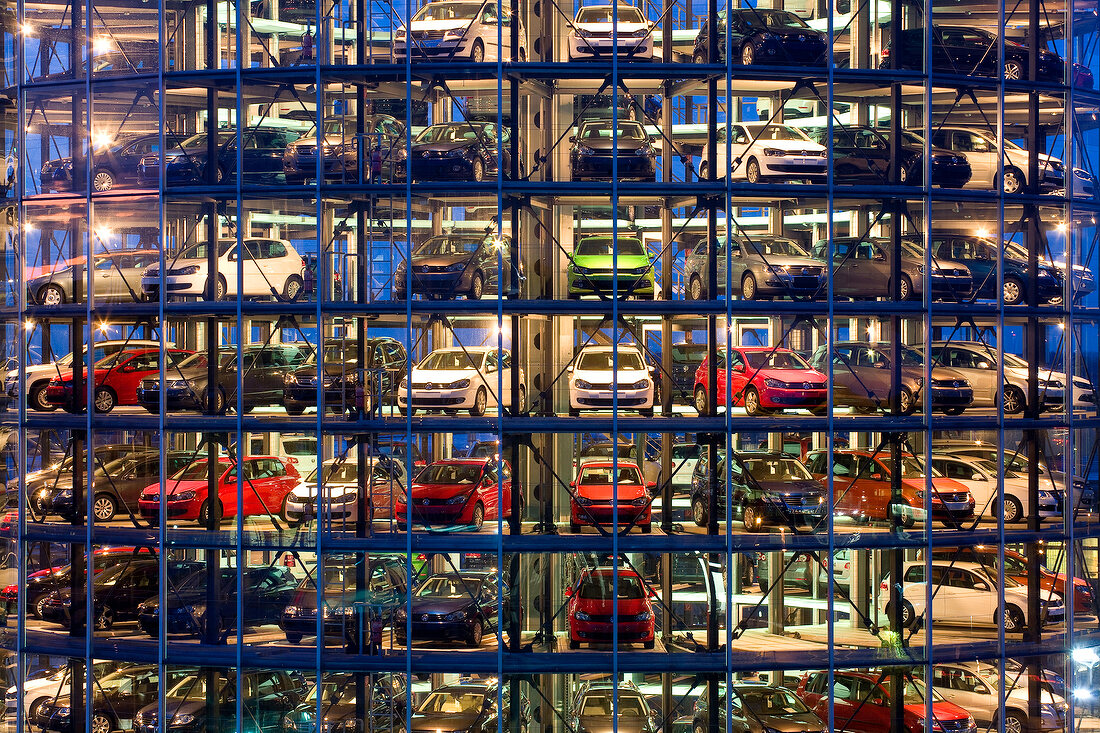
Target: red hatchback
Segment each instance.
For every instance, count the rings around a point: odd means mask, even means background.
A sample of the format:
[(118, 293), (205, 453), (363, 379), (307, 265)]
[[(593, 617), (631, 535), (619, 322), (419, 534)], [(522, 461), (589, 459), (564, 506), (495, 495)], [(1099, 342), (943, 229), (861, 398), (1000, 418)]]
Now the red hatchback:
[[(815, 414), (824, 414), (827, 400), (827, 377), (810, 366), (801, 356), (787, 349), (766, 347), (739, 347), (728, 350), (720, 349), (717, 353), (717, 390), (716, 405), (725, 405), (727, 377), (732, 391), (731, 406), (742, 405), (749, 415), (758, 415), (791, 408), (804, 408)], [(695, 373), (694, 406), (701, 415), (707, 411), (709, 355), (700, 364)]]
[[(852, 733), (880, 733), (891, 730), (891, 707), (892, 679), (888, 676), (880, 682), (878, 673), (836, 672), (834, 676), (832, 695), (834, 703), (834, 728)], [(962, 708), (932, 691), (932, 725), (927, 729), (937, 731), (956, 731), (960, 733), (977, 733), (976, 721)], [(796, 691), (797, 696), (824, 720), (828, 720), (829, 691), (828, 686), (828, 672), (812, 672), (803, 676)], [(904, 725), (906, 733), (924, 733), (927, 688), (918, 680), (904, 682)]]
[[(93, 402), (95, 412), (108, 413), (117, 405), (137, 405), (137, 388), (143, 379), (158, 376), (161, 362), (161, 353), (159, 349), (141, 348), (117, 352), (103, 358), (92, 365), (95, 383)], [(45, 400), (52, 405), (59, 406), (71, 412), (81, 412), (85, 407), (85, 393), (73, 395), (72, 371), (62, 371), (48, 383)], [(195, 352), (172, 348), (167, 350), (168, 362), (167, 372), (170, 379), (173, 366)], [(86, 368), (83, 375), (87, 379)]]
[[(300, 481), (300, 476), (294, 465), (296, 459), (267, 456), (254, 456), (241, 459), (240, 464), (244, 478), (242, 503), (238, 508), (238, 466), (227, 457), (218, 458), (216, 472), (219, 495), (213, 505), (217, 517), (233, 517), (240, 513), (245, 516), (260, 515), (283, 515), (287, 496)], [(163, 513), (169, 520), (196, 520), (203, 525), (208, 524), (211, 505), (208, 496), (208, 468), (206, 459), (198, 459), (167, 480), (165, 490), (167, 508)], [(158, 524), (161, 512), (158, 482), (145, 488), (139, 498), (139, 513), (152, 524)]]
[(577, 478), (570, 484), (573, 489), (571, 499), (570, 528), (573, 533), (579, 532), (582, 525), (616, 526), (615, 510), (618, 510), (617, 521), (619, 525), (637, 524), (643, 533), (650, 533), (652, 528), (651, 491), (657, 487), (655, 482), (645, 483), (636, 462), (620, 461), (616, 465), (609, 461), (591, 461), (583, 465)]
[(512, 474), (509, 464), (491, 458), (451, 459), (434, 462), (417, 474), (409, 490), (409, 499), (398, 497), (394, 509), (400, 528), (404, 529), (409, 522), (409, 502), (412, 506), (411, 522), (425, 525), (430, 528), (436, 526), (472, 525), (476, 531), (481, 529), (484, 521), (510, 516), (512, 500)]
[(618, 612), (617, 632), (619, 643), (641, 643), (647, 650), (655, 647), (655, 616), (651, 600), (655, 594), (634, 570), (618, 567), (617, 592), (615, 586), (616, 568), (603, 567), (583, 570), (576, 584), (565, 591), (568, 603), (569, 648), (576, 649), (583, 643), (611, 643), (616, 626), (612, 613)]

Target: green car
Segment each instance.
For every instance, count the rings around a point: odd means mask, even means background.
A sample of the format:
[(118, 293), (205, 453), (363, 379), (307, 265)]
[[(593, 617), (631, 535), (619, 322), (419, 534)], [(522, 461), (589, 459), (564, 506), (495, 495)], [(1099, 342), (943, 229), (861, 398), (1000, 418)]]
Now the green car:
[(571, 299), (589, 294), (613, 296), (613, 267), (618, 266), (618, 297), (623, 298), (632, 296), (652, 298), (655, 290), (655, 272), (651, 258), (641, 240), (635, 237), (624, 237), (590, 236), (582, 239), (578, 242), (567, 270), (568, 278), (568, 294)]

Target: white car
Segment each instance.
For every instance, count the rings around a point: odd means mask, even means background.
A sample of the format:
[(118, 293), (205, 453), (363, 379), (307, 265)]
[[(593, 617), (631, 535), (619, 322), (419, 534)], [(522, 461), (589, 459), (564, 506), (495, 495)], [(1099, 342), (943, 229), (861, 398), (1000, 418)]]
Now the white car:
[(599, 59), (616, 55), (621, 58), (635, 60), (639, 59), (652, 60), (654, 51), (653, 26), (645, 17), (640, 9), (634, 5), (619, 3), (614, 7), (610, 4), (591, 5), (583, 6), (577, 11), (569, 37), (568, 55), (570, 60)]
[[(238, 273), (239, 251), (236, 239), (223, 239), (217, 241), (217, 278), (212, 289), (208, 287), (210, 276), (207, 259), (208, 247), (207, 242), (188, 246), (175, 255), (166, 257), (164, 283), (166, 297), (183, 296), (204, 297), (211, 289), (215, 300), (238, 296)], [(303, 287), (303, 259), (290, 242), (281, 239), (251, 238), (244, 240), (245, 261), (242, 296), (247, 297), (279, 296), (288, 300), (296, 299)], [(155, 264), (146, 269), (141, 280), (142, 289), (149, 300), (158, 300), (161, 284), (161, 265)]]
[[(511, 28), (513, 17), (508, 9), (495, 3), (478, 0), (438, 0), (424, 5), (406, 26), (397, 30), (394, 37), (393, 48), (397, 62), (405, 61), (410, 48), (414, 58), (467, 60), (476, 63), (511, 59)], [(519, 48), (516, 57), (520, 63), (528, 59), (526, 32), (520, 20), (516, 19), (519, 24)]]
[[(931, 466), (945, 476), (961, 483), (969, 489), (975, 500), (975, 511), (996, 519), (1000, 510), (1006, 524), (1025, 521), (1030, 514), (1030, 508), (1027, 476), (1005, 468), (1003, 485), (1003, 500), (998, 494), (997, 465), (987, 460), (957, 455), (942, 455), (933, 453), (930, 460)], [(1039, 516), (1046, 518), (1061, 517), (1064, 503), (1064, 491), (1054, 487), (1046, 475), (1040, 475)]]
[[(615, 348), (611, 346), (588, 346), (582, 349), (568, 370), (569, 398), (569, 415), (577, 415), (581, 410), (611, 409), (617, 397), (618, 408), (636, 410), (647, 416), (652, 416), (655, 402), (655, 383), (653, 376), (637, 346), (623, 344)], [(617, 359), (618, 372), (614, 371)]]
[[(903, 571), (901, 622), (907, 627), (914, 628), (933, 620), (936, 624), (968, 626), (1003, 626), (1007, 633), (1020, 633), (1027, 627), (1028, 599), (1026, 587), (1008, 577), (1004, 578), (1004, 606), (1001, 605), (996, 576), (979, 563), (931, 561), (932, 609), (926, 613), (927, 584), (925, 561), (906, 562)], [(1040, 624), (1058, 623), (1064, 620), (1065, 606), (1058, 597), (1040, 599), (1042, 617)], [(880, 601), (884, 615), (890, 615), (890, 579), (888, 575), (881, 583)]]
[[(499, 353), (495, 347), (451, 347), (433, 351), (411, 370), (411, 379), (403, 378), (398, 389), (398, 407), (401, 414), (415, 414), (417, 409), (438, 410), (453, 414), (460, 410), (468, 410), (472, 416), (483, 416), (489, 407), (504, 405), (507, 410), (512, 404), (511, 383), (512, 357), (510, 351), (505, 350)], [(519, 378), (519, 399), (521, 412), (526, 404), (525, 374), (521, 368)]]
[(1006, 670), (1003, 681), (997, 665), (976, 661), (935, 665), (932, 669), (932, 688), (949, 701), (967, 710), (981, 726), (991, 726), (999, 730), (1000, 706), (1000, 691), (1004, 688), (1004, 733), (1022, 733), (1029, 731), (1048, 733), (1065, 730), (1068, 705), (1065, 699), (1044, 688), (1040, 692), (1040, 719), (1030, 726), (1028, 679), (1027, 674), (1015, 674)]
[[(45, 391), (51, 379), (58, 377), (61, 373), (72, 369), (73, 354), (69, 353), (53, 362), (39, 365), (27, 366), (25, 372), (26, 397), (28, 407), (41, 411), (54, 411), (59, 406), (45, 401)], [(120, 340), (95, 341), (92, 358), (93, 363), (127, 348), (160, 348), (160, 342), (155, 340), (138, 339)], [(13, 369), (5, 373), (4, 390), (9, 400), (15, 400), (19, 397), (17, 393), (18, 371)]]
[(691, 493), (692, 477), (704, 447), (696, 443), (674, 443), (672, 447), (672, 472), (671, 483), (674, 491)]
[[(753, 183), (769, 180), (776, 181), (807, 180), (823, 183), (827, 175), (827, 148), (814, 141), (801, 131), (788, 125), (752, 122), (747, 123), (732, 123), (728, 128), (720, 126), (717, 147), (717, 177), (744, 180)], [(710, 163), (705, 157), (700, 166), (700, 179), (706, 179), (709, 173)], [(727, 159), (727, 133), (729, 138), (731, 159)]]
[[(25, 730), (30, 730), (31, 726), (27, 718), (33, 709), (43, 702), (52, 702), (60, 698), (69, 697), (69, 666), (62, 666), (55, 669), (42, 671), (35, 676), (24, 681), (21, 701), (18, 686), (11, 686), (6, 690), (5, 715), (7, 725), (14, 729), (18, 709), (22, 703)], [(135, 662), (102, 661), (93, 663), (90, 673), (97, 679), (137, 665)]]
[[(358, 462), (354, 456), (330, 459), (323, 463), (322, 478), (325, 487), (322, 501), (318, 502), (318, 470), (314, 470), (288, 495), (284, 508), (284, 517), (288, 523), (297, 523), (305, 519), (325, 518), (331, 520), (340, 519), (354, 521), (357, 515), (359, 491)], [(403, 462), (371, 456), (368, 460), (370, 471), (369, 480), (368, 519), (392, 516), (394, 502), (403, 495), (406, 485), (405, 468)]]

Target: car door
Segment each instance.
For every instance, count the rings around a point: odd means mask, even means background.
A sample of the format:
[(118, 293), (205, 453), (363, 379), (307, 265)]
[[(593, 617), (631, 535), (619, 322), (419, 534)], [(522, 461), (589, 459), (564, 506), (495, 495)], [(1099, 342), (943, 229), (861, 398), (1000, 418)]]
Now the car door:
[(132, 180), (136, 178), (139, 163), (143, 157), (159, 153), (160, 147), (158, 138), (147, 138), (132, 143), (118, 152), (116, 160), (114, 173), (119, 179)]
[[(242, 460), (229, 467), (223, 475), (218, 485), (218, 496), (223, 506), (223, 516), (235, 516), (238, 510), (238, 478), (242, 476), (246, 477), (250, 475), (251, 471), (247, 461)], [(247, 503), (249, 499), (250, 490), (247, 479), (241, 488), (243, 489), (243, 501)]]
[(998, 705), (996, 694), (981, 678), (968, 670), (952, 666), (933, 667), (932, 676), (934, 689), (950, 702), (954, 703), (970, 713), (980, 722), (986, 722), (992, 719), (991, 713)]
[[(856, 457), (852, 454), (834, 452), (832, 458), (833, 482), (833, 510), (851, 516), (860, 516), (866, 512), (863, 497), (863, 488), (856, 479), (857, 473), (857, 464)], [(822, 476), (827, 477), (828, 453), (821, 452), (815, 468), (822, 470)]]
[(856, 486), (860, 494), (860, 500), (868, 516), (884, 519), (888, 519), (891, 515), (889, 510), (892, 497), (891, 475), (887, 467), (876, 457), (857, 455), (856, 468), (857, 473)]
[(136, 400), (136, 390), (141, 380), (149, 376), (159, 374), (160, 351), (151, 350), (137, 354), (115, 369), (104, 379), (104, 384), (110, 386), (116, 393), (119, 404), (134, 404)]
[(861, 733), (866, 730), (861, 726), (859, 716), (862, 698), (858, 696), (858, 678), (836, 673), (833, 679), (833, 685), (830, 694), (822, 695), (815, 705), (815, 711), (824, 720), (828, 720), (828, 706), (832, 699), (835, 728), (851, 733)]
[(497, 519), (500, 507), (500, 488), (498, 484), (499, 472), (487, 462), (478, 481), (478, 493), (485, 507), (485, 519)]
[[(731, 241), (726, 237), (717, 239), (716, 265), (718, 293), (716, 297), (720, 299), (727, 296), (727, 283), (731, 281), (729, 275), (733, 275), (732, 281), (740, 284), (745, 268), (748, 266), (745, 255), (740, 243), (736, 240)], [(704, 293), (706, 288), (706, 264), (703, 268), (704, 286)]]
[[(865, 286), (863, 273), (866, 268), (864, 262), (859, 259), (859, 252), (856, 239), (849, 240), (833, 240), (832, 255), (833, 290), (834, 296), (844, 297), (877, 295), (877, 292), (868, 292)], [(825, 260), (828, 256), (828, 248), (825, 242), (820, 242), (815, 248), (815, 257)], [(879, 285), (878, 290), (884, 290), (883, 286)]]
[(998, 158), (996, 149), (982, 136), (966, 130), (952, 130), (950, 134), (951, 142), (950, 150), (964, 154), (971, 167), (972, 175), (965, 188), (992, 189), (997, 176)]
[[(267, 263), (262, 262), (261, 249), (263, 245), (263, 240), (247, 239), (244, 244), (241, 268), (243, 269), (243, 288), (242, 292), (245, 297), (271, 295), (271, 288), (281, 289), (281, 283), (276, 284), (274, 274), (264, 268)], [(237, 250), (235, 248), (231, 258), (235, 258)], [(233, 291), (234, 285), (230, 285), (229, 289)]]
[(975, 405), (994, 405), (1001, 391), (994, 356), (985, 355), (971, 348), (956, 346), (947, 346), (942, 348), (939, 355), (941, 364), (960, 371), (972, 384)]
[[(475, 591), (478, 607), (482, 615), (488, 622), (488, 629), (491, 633), (497, 629), (498, 619), (498, 587), (495, 577), (487, 578)], [(502, 601), (508, 604), (508, 586), (500, 586), (503, 591)]]
[(734, 349), (727, 352), (728, 366), (718, 375), (719, 389), (717, 404), (720, 408), (725, 403), (726, 395), (726, 379), (729, 378), (729, 388), (731, 392), (731, 406), (741, 403), (743, 391), (748, 384), (750, 375), (748, 371), (748, 367), (743, 354), (738, 350)]
[[(124, 294), (129, 298), (129, 292), (125, 290), (120, 268), (126, 255), (112, 255), (95, 259), (93, 267), (93, 291), (96, 298), (105, 299), (114, 299)], [(141, 292), (140, 286), (136, 292)]]
[(977, 609), (971, 610), (970, 604), (974, 597), (973, 578), (967, 571), (958, 568), (933, 565), (931, 579), (933, 588), (932, 619), (936, 621), (955, 623), (970, 621)]
[(888, 296), (892, 294), (889, 285), (893, 275), (888, 250), (876, 241), (866, 240), (857, 245), (854, 258), (859, 267), (857, 277), (864, 295), (875, 296)]
[(159, 584), (159, 571), (156, 563), (143, 563), (134, 567), (129, 575), (127, 583), (115, 597), (113, 608), (116, 618), (120, 615), (132, 616), (136, 614), (138, 605), (152, 597), (157, 595)]

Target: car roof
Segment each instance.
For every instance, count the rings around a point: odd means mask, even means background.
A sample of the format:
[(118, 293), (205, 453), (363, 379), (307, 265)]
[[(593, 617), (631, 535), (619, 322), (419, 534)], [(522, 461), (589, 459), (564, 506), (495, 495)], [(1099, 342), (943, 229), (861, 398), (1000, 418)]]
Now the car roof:
[(616, 462), (609, 460), (602, 460), (588, 461), (583, 465), (582, 470), (594, 467), (610, 467), (614, 465), (621, 466), (632, 466), (636, 468), (639, 466), (636, 461), (625, 459), (621, 459)]
[[(930, 561), (932, 565), (974, 571), (984, 571), (988, 570), (987, 566), (980, 563), (966, 561), (956, 560), (946, 563), (942, 560), (938, 560), (934, 558)], [(925, 560), (919, 560), (917, 561), (907, 561), (904, 566), (906, 568), (917, 566), (925, 566)]]

